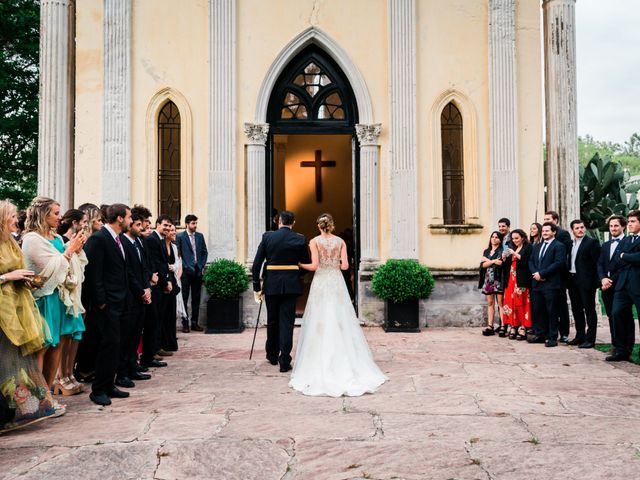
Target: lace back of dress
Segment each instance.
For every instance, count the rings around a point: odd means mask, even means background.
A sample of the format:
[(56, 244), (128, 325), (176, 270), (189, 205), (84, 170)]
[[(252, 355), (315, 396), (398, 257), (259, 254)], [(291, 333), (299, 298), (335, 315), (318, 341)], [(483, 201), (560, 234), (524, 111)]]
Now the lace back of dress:
[(316, 239), (316, 243), (319, 253), (319, 269), (334, 269), (340, 267), (340, 256), (341, 239), (338, 237), (325, 238), (319, 235)]

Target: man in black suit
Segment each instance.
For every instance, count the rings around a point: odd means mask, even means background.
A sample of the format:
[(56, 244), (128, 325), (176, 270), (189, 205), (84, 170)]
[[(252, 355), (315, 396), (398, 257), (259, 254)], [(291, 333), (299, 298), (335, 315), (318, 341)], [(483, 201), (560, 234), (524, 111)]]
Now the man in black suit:
[(154, 358), (156, 353), (160, 350), (162, 334), (162, 317), (166, 300), (166, 296), (170, 294), (173, 288), (170, 277), (168, 257), (164, 238), (167, 233), (172, 222), (170, 217), (166, 215), (160, 215), (156, 220), (155, 229), (146, 239), (145, 243), (151, 272), (157, 274), (157, 283), (151, 287), (152, 305), (155, 305), (155, 331), (153, 335), (143, 335), (143, 352), (141, 360), (141, 364), (146, 367), (163, 367), (167, 364)]
[[(293, 327), (294, 329), (296, 299), (303, 291), (298, 264), (308, 262), (309, 257), (305, 239), (303, 235), (293, 232), (292, 228), (295, 222), (294, 213), (287, 211), (281, 211), (279, 219), (279, 227), (277, 231), (264, 233), (253, 262), (252, 273), (254, 290), (257, 301), (261, 301), (263, 293), (266, 299), (267, 311), (267, 339), (265, 348), (267, 359), (273, 365), (280, 364), (280, 371), (285, 372), (291, 370), (291, 352), (293, 344)], [(260, 283), (260, 275), (262, 267), (266, 260), (263, 287)]]
[(204, 237), (201, 233), (197, 232), (198, 223), (198, 219), (193, 213), (185, 216), (185, 230), (177, 235), (176, 240), (177, 246), (182, 258), (183, 273), (181, 278), (182, 286), (182, 293), (185, 309), (187, 308), (189, 296), (191, 293), (191, 313), (190, 328), (188, 319), (183, 319), (183, 332), (188, 334), (190, 330), (197, 331), (204, 330), (198, 325), (203, 272), (207, 262), (208, 256), (208, 252)]
[(565, 289), (564, 277), (566, 265), (566, 250), (563, 244), (554, 239), (557, 227), (553, 222), (546, 222), (542, 228), (542, 236), (543, 242), (535, 245), (529, 261), (529, 267), (532, 274), (532, 287), (531, 296), (534, 337), (529, 339), (530, 343), (540, 343), (545, 342), (546, 347), (557, 347), (558, 329), (558, 305), (562, 302)]
[(143, 227), (143, 217), (138, 213), (131, 213), (131, 226), (127, 232), (120, 235), (127, 258), (128, 292), (127, 299), (127, 321), (121, 335), (121, 349), (120, 362), (115, 384), (122, 387), (131, 388), (135, 386), (133, 380), (145, 380), (151, 378), (151, 376), (138, 371), (137, 350), (142, 334), (145, 318), (145, 306), (151, 303), (150, 275), (147, 269), (146, 255), (140, 239)]
[[(603, 243), (598, 263), (598, 274), (602, 295), (602, 299), (608, 319), (612, 344), (614, 344), (615, 331), (612, 313), (613, 301), (615, 290), (615, 286), (619, 272), (615, 272), (616, 274), (612, 275), (610, 267), (610, 263), (614, 256), (614, 254), (624, 236), (624, 231), (627, 224), (627, 220), (624, 216), (614, 215), (607, 220), (610, 236), (609, 240)], [(630, 310), (628, 314), (632, 314)]]
[[(595, 296), (599, 283), (597, 272), (597, 265), (600, 254), (600, 246), (599, 241), (586, 235), (586, 229), (582, 220), (576, 219), (571, 222), (571, 227), (574, 239), (571, 251), (569, 255), (569, 268), (568, 286), (576, 332), (575, 337), (567, 344), (576, 345), (580, 348), (593, 348), (595, 344), (597, 328), (597, 317), (595, 301)], [(586, 325), (588, 328), (585, 333)]]
[(640, 210), (632, 210), (627, 217), (628, 236), (621, 241), (610, 263), (610, 271), (613, 276), (617, 275), (613, 305), (613, 315), (615, 336), (614, 341), (615, 353), (605, 358), (608, 361), (624, 361), (629, 359), (633, 350), (635, 338), (635, 323), (632, 315), (628, 314), (633, 304), (640, 313)]
[(119, 362), (121, 335), (121, 327), (126, 323), (128, 280), (126, 265), (126, 254), (119, 235), (128, 230), (131, 222), (131, 210), (124, 204), (115, 204), (102, 207), (105, 224), (100, 230), (89, 237), (85, 249), (88, 260), (85, 283), (86, 297), (95, 316), (95, 322), (98, 332), (98, 346), (96, 361), (95, 377), (90, 398), (94, 403), (104, 406), (112, 404), (110, 398), (127, 398), (130, 393), (119, 390), (114, 384)]
[[(559, 322), (560, 342), (565, 343), (569, 342), (570, 323), (568, 306), (567, 301), (567, 293), (565, 289), (558, 309), (559, 317)], [(564, 245), (568, 257), (569, 256), (572, 248), (572, 241), (570, 233), (559, 226), (559, 214), (554, 211), (546, 211), (544, 217), (544, 222), (550, 222), (555, 224), (557, 228), (555, 239)], [(568, 270), (564, 269), (565, 281), (566, 286), (568, 283)], [(570, 260), (567, 257), (567, 262)]]

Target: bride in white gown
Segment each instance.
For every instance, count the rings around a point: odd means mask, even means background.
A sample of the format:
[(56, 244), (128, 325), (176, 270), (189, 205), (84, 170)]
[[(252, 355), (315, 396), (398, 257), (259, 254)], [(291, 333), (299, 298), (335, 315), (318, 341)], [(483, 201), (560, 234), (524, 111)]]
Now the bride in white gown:
[(299, 265), (305, 269), (315, 271), (302, 322), (293, 371), (288, 386), (306, 395), (339, 397), (343, 395), (356, 396), (373, 392), (387, 379), (375, 363), (355, 313), (341, 270), (349, 269), (345, 243), (341, 238), (331, 234), (334, 226), (332, 216), (324, 213), (317, 219), (320, 235), (311, 240), (310, 245), (312, 263)]

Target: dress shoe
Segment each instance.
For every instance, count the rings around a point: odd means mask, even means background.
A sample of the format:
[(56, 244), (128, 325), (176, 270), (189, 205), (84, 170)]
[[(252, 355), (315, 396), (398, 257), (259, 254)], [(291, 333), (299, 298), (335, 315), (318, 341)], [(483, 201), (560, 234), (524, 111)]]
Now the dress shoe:
[(534, 343), (532, 344), (541, 343), (545, 343), (545, 337), (539, 335), (535, 335), (526, 340), (529, 342), (527, 343)]
[(584, 343), (584, 340), (577, 337), (575, 337), (575, 338), (567, 342), (567, 345), (574, 346), (578, 346), (583, 343)]
[(129, 378), (133, 380), (147, 380), (151, 379), (151, 376), (152, 375), (139, 372), (133, 372), (135, 373), (131, 374)]
[(267, 358), (267, 359), (271, 365), (276, 365), (278, 364), (278, 360), (276, 359), (272, 359), (268, 357)]
[(201, 332), (203, 331), (203, 328), (196, 324), (192, 324), (190, 328), (191, 328), (192, 331)]
[(116, 377), (115, 384), (116, 385), (120, 387), (127, 388), (133, 388), (135, 387), (135, 383), (128, 377)]
[(569, 342), (569, 337), (566, 335), (564, 335), (560, 337), (559, 340), (560, 343), (568, 344)]
[(156, 353), (162, 357), (169, 356), (173, 356), (173, 352), (168, 351), (163, 349), (161, 349)]
[(545, 347), (554, 347), (558, 346), (558, 342), (556, 340), (552, 340), (550, 339), (546, 341), (545, 342)]
[(588, 349), (596, 347), (595, 346), (595, 344), (591, 342), (586, 341), (578, 345), (578, 348), (584, 349)]
[(96, 404), (102, 406), (107, 406), (112, 404), (112, 402), (108, 395), (104, 393), (96, 394), (92, 391), (89, 396), (90, 400)]
[(185, 333), (190, 333), (190, 329), (188, 325), (183, 325), (182, 328), (182, 332)]
[(144, 363), (143, 366), (147, 367), (152, 368), (166, 367), (168, 363), (154, 359), (149, 362)]
[(106, 392), (106, 395), (111, 398), (126, 398), (130, 396), (130, 392), (125, 392), (121, 390), (116, 387), (113, 387), (112, 389)]
[(136, 370), (139, 372), (148, 372), (149, 368), (140, 364), (137, 364), (136, 366)]
[(629, 361), (629, 356), (623, 354), (617, 353), (614, 354), (606, 357), (605, 360), (609, 362), (614, 362)]
[(280, 367), (279, 371), (283, 373), (287, 372), (293, 369), (291, 365), (287, 365), (285, 366), (280, 366)]

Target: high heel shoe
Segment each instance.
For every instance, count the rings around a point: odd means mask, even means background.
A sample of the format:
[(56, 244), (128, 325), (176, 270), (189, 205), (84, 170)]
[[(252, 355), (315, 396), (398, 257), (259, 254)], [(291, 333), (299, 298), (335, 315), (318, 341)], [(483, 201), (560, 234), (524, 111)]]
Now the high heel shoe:
[(69, 377), (70, 382), (75, 386), (79, 393), (84, 391), (84, 389), (83, 385), (79, 382), (78, 381), (73, 374)]
[(54, 395), (61, 394), (65, 396), (72, 396), (79, 393), (78, 388), (73, 385), (68, 377), (63, 377), (58, 382), (54, 384)]

